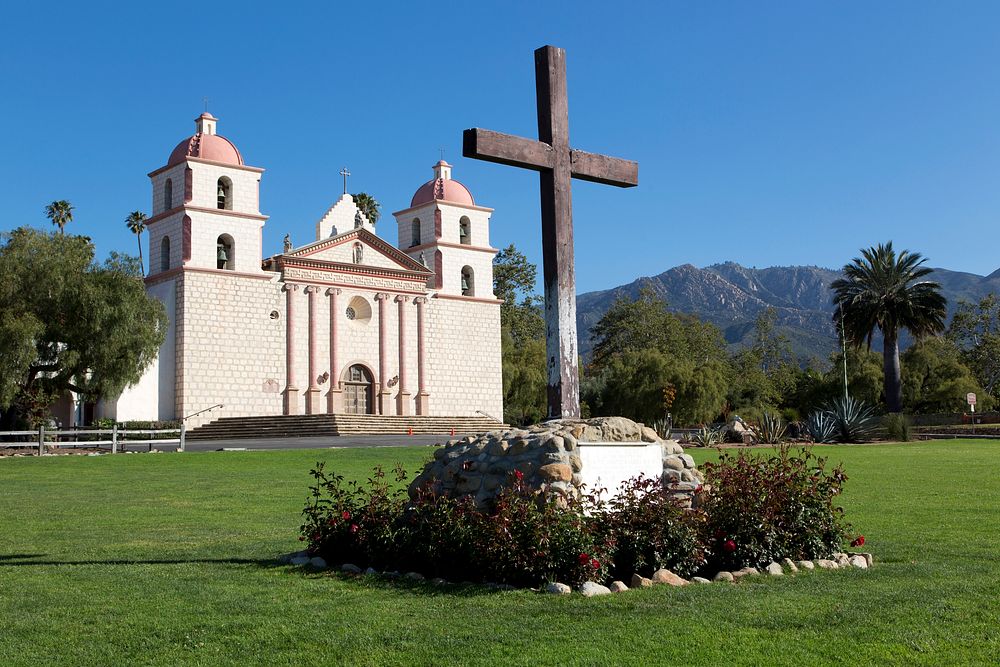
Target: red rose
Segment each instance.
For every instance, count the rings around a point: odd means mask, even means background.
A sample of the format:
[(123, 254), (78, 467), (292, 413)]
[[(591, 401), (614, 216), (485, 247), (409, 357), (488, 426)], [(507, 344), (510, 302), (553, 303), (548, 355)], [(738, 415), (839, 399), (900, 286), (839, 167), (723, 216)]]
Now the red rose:
[(696, 486), (695, 491), (696, 494), (701, 493), (703, 490), (703, 485), (700, 484)]
[(342, 517), (344, 521), (350, 520), (351, 516), (350, 512), (346, 510), (342, 512)]
[(350, 527), (350, 532), (351, 534), (355, 534), (358, 532), (359, 528), (357, 524), (352, 524)]
[(514, 470), (514, 476), (517, 481), (519, 481), (523, 480), (524, 475), (523, 474), (520, 470)]
[(723, 545), (723, 549), (728, 553), (733, 553), (736, 549), (736, 543), (730, 539), (725, 541)]
[(582, 565), (586, 565), (590, 561), (590, 557), (589, 554), (585, 553), (581, 553), (579, 556), (579, 560)]
[(336, 524), (336, 518), (334, 517), (330, 517), (328, 520), (328, 525), (330, 525), (332, 526)]
[(590, 564), (592, 568), (596, 570), (600, 568), (600, 562), (595, 558), (590, 561)]
[(862, 534), (857, 537), (849, 544), (853, 547), (859, 547), (865, 545), (865, 538)]

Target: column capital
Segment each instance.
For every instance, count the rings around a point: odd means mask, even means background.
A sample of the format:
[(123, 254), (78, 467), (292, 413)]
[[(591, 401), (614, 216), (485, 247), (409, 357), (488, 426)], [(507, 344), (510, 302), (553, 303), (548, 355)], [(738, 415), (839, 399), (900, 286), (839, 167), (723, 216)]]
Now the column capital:
[(404, 303), (408, 301), (409, 301), (409, 297), (405, 295), (398, 295), (393, 299), (397, 303)]
[(309, 294), (318, 293), (321, 291), (321, 287), (310, 285), (304, 288), (304, 293)]
[(338, 295), (342, 293), (342, 290), (339, 288), (333, 288), (331, 287), (326, 289), (325, 294), (328, 296), (333, 296)]
[(299, 288), (299, 284), (285, 283), (282, 287), (282, 291), (289, 292), (297, 291)]
[(388, 293), (380, 292), (375, 294), (374, 299), (377, 301), (389, 300), (390, 296)]
[(427, 303), (428, 302), (428, 298), (424, 296), (417, 296), (419, 297), (414, 297), (413, 302), (418, 305), (423, 305)]

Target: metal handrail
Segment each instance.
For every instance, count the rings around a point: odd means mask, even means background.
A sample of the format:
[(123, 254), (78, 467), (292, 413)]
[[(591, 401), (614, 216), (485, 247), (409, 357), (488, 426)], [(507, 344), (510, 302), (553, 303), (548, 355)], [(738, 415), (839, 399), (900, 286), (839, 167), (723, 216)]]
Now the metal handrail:
[(484, 416), (498, 423), (503, 423), (502, 420), (498, 419), (497, 418), (482, 410), (476, 410), (475, 412)]
[(196, 412), (188, 415), (182, 418), (182, 421), (185, 421), (193, 417), (201, 414), (207, 412), (209, 412), (217, 408), (224, 408), (224, 404), (217, 404), (210, 407)]

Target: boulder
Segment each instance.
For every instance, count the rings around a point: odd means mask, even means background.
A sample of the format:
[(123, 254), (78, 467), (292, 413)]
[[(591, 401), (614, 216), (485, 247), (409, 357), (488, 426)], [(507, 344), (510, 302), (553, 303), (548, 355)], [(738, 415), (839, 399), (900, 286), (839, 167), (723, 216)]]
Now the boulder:
[(314, 568), (325, 569), (327, 566), (326, 560), (321, 557), (314, 557), (309, 560), (309, 565)]
[(863, 569), (868, 569), (868, 564), (867, 560), (864, 556), (860, 555), (855, 555), (850, 557), (849, 562), (850, 565), (856, 568)]
[(376, 569), (372, 567), (368, 567), (364, 572), (364, 574), (370, 576), (379, 574), (377, 570)]
[(655, 572), (652, 577), (652, 582), (659, 584), (665, 584), (677, 587), (687, 585), (689, 582), (670, 571), (670, 570), (661, 568)]
[(425, 576), (417, 572), (408, 572), (405, 576), (406, 579), (413, 581), (421, 582), (425, 580)]
[(362, 571), (360, 567), (354, 564), (348, 563), (344, 563), (340, 568), (342, 572), (350, 574), (361, 574)]
[(295, 556), (290, 559), (290, 564), (294, 566), (301, 566), (306, 564), (310, 562), (310, 558), (305, 555), (298, 555), (300, 556)]
[(653, 586), (653, 581), (636, 573), (637, 574), (633, 574), (630, 584), (632, 588), (642, 588), (649, 587)]
[(812, 561), (805, 560), (801, 560), (796, 563), (799, 568), (807, 570), (812, 570), (816, 567)]
[(735, 579), (740, 579), (747, 576), (754, 576), (759, 575), (759, 571), (757, 569), (750, 567), (745, 567), (732, 573)]
[(557, 464), (556, 463), (541, 466), (538, 471), (539, 476), (546, 482), (567, 482), (571, 481), (573, 473), (571, 466), (564, 464)]
[(626, 586), (623, 582), (615, 580), (608, 587), (610, 591), (614, 593), (623, 592), (629, 590), (628, 586)]
[(766, 571), (769, 576), (783, 576), (784, 573), (782, 567), (778, 562), (772, 562), (767, 566)]
[(838, 563), (832, 560), (828, 559), (818, 559), (814, 561), (816, 566), (822, 569), (838, 569), (839, 567)]
[(726, 581), (730, 582), (734, 582), (735, 578), (732, 572), (726, 571), (720, 571), (713, 577), (713, 581), (718, 582), (722, 582)]
[(590, 597), (609, 594), (612, 592), (609, 588), (592, 581), (586, 581), (579, 588), (579, 592), (585, 597)]
[(708, 584), (712, 582), (709, 579), (701, 577), (696, 576), (691, 579), (691, 582), (701, 584)]
[(572, 591), (571, 587), (565, 584), (557, 582), (553, 582), (546, 585), (546, 586), (543, 590), (547, 593), (561, 595), (569, 595)]
[(792, 573), (798, 572), (798, 568), (794, 562), (790, 558), (786, 558), (782, 560), (782, 565)]

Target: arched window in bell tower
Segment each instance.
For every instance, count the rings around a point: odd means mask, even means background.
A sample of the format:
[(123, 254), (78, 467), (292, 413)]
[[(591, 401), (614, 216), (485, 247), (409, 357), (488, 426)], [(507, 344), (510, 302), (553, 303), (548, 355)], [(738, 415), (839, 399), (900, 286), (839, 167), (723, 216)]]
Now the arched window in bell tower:
[(217, 268), (221, 270), (234, 270), (235, 266), (235, 252), (234, 243), (232, 237), (227, 234), (223, 234), (218, 237), (217, 242)]
[(165, 182), (164, 187), (164, 203), (163, 210), (166, 211), (170, 210), (173, 206), (173, 189), (172, 180), (168, 178)]
[(169, 270), (170, 266), (170, 241), (168, 236), (164, 236), (160, 245), (160, 270), (161, 272)]
[(471, 224), (470, 219), (466, 216), (461, 216), (459, 223), (459, 239), (461, 244), (471, 245)]
[(217, 208), (223, 210), (232, 210), (232, 181), (227, 177), (224, 176), (218, 179), (217, 188)]
[(419, 218), (414, 218), (411, 224), (411, 247), (420, 245), (421, 241), (421, 230), (420, 226), (421, 224)]
[(474, 273), (472, 268), (468, 266), (462, 267), (461, 276), (461, 292), (463, 296), (475, 296)]

